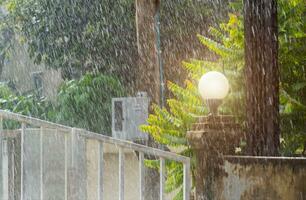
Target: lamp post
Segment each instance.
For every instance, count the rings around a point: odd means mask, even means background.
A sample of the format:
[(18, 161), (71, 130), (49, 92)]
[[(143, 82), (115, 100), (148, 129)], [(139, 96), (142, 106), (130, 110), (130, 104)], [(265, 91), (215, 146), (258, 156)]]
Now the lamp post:
[(202, 76), (199, 81), (198, 88), (199, 92), (204, 100), (206, 100), (207, 106), (208, 104), (209, 110), (211, 115), (217, 115), (218, 108), (221, 103), (222, 103), (222, 99), (226, 97), (228, 93), (229, 89), (229, 83), (227, 79), (222, 73), (215, 71), (210, 71)]
[(234, 117), (229, 115), (218, 115), (218, 108), (222, 101), (227, 95), (229, 91), (229, 83), (226, 77), (221, 72), (212, 71), (203, 75), (200, 80), (198, 86), (199, 92), (209, 108), (209, 115), (198, 117), (197, 121), (187, 133), (186, 137), (194, 152), (196, 161), (195, 176), (195, 200), (207, 200), (214, 199), (214, 180), (225, 174), (221, 167), (223, 161), (222, 156), (225, 154), (229, 154), (234, 153), (234, 148), (236, 144), (238, 146), (241, 133), (239, 126), (235, 121)]

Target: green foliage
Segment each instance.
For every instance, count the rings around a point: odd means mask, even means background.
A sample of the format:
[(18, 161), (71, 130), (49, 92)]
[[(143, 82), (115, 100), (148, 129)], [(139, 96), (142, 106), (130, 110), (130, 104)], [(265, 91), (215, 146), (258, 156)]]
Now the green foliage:
[(293, 156), (297, 154), (301, 154), (305, 148), (306, 134), (305, 135), (306, 125), (305, 123), (306, 119), (305, 110), (296, 110), (294, 111), (293, 111), (289, 114), (282, 114), (281, 122), (282, 132), (282, 138), (280, 143), (281, 145), (282, 154), (286, 156)]
[[(55, 119), (55, 110), (53, 105), (48, 101), (44, 98), (40, 98), (33, 94), (23, 95), (17, 95), (12, 92), (8, 87), (1, 83), (0, 88), (0, 109), (9, 111), (17, 113), (24, 115), (30, 116), (41, 119), (45, 120), (54, 121)], [(5, 121), (4, 125), (8, 128), (13, 128), (19, 125), (11, 121)]]
[(11, 90), (6, 84), (2, 83), (0, 83), (0, 98), (3, 99), (9, 98), (10, 96), (14, 96), (14, 94)]
[(281, 124), (283, 141), (282, 139), (282, 153), (285, 155), (291, 155), (297, 153), (301, 153), (303, 148), (303, 143), (306, 144), (306, 127), (305, 123), (306, 113), (306, 59), (306, 26), (305, 22), (306, 18), (306, 11), (305, 2), (302, 0), (292, 0), (288, 1), (279, 1), (278, 4), (282, 8), (279, 12), (279, 41), (280, 45), (279, 54), (279, 63), (281, 67), (281, 94), (280, 98), (281, 106)]
[[(36, 94), (20, 95), (14, 94), (8, 87), (3, 84), (0, 85), (0, 109), (6, 110), (41, 119), (60, 123), (93, 131), (98, 133), (109, 134), (111, 133), (111, 98), (125, 95), (123, 88), (117, 78), (98, 74), (86, 74), (79, 80), (72, 80), (64, 82), (60, 88), (58, 94), (57, 102), (55, 106), (45, 98), (39, 98)], [(19, 125), (9, 120), (5, 125), (10, 128), (15, 128)]]
[[(149, 125), (144, 125), (140, 127), (142, 131), (149, 133), (158, 143), (165, 145), (169, 148), (178, 152), (182, 155), (192, 157), (192, 152), (187, 143), (185, 136), (187, 131), (195, 121), (197, 116), (207, 114), (207, 109), (203, 105), (202, 101), (197, 91), (196, 81), (185, 80), (185, 87), (181, 87), (173, 82), (168, 82), (167, 87), (171, 91), (175, 98), (169, 99), (167, 101), (168, 109), (164, 108), (159, 108), (157, 105), (153, 105), (154, 114), (149, 115), (148, 122)], [(179, 189), (179, 191), (174, 199), (182, 199), (182, 181), (183, 179), (182, 166), (174, 162), (168, 161), (166, 163), (167, 174), (166, 185), (166, 191), (171, 192)], [(204, 69), (199, 70), (200, 66), (203, 66), (197, 60), (192, 62), (184, 62), (185, 69), (194, 76), (198, 76), (202, 73)], [(146, 162), (147, 166), (155, 168), (158, 166), (158, 161), (151, 161)]]
[(86, 74), (79, 80), (74, 80), (66, 81), (60, 88), (58, 96), (57, 120), (61, 123), (68, 124), (66, 125), (82, 128), (93, 131), (98, 133), (109, 134), (111, 133), (111, 98), (116, 97), (123, 96), (125, 93), (123, 87), (120, 83), (117, 78), (109, 76), (98, 74)]
[(130, 0), (121, 0), (117, 1), (109, 0), (71, 0), (67, 1), (33, 0), (6, 0), (3, 4), (9, 12), (6, 22), (9, 27), (13, 29), (19, 39), (27, 44), (30, 55), (36, 63), (44, 63), (53, 68), (61, 68), (65, 71), (71, 70), (108, 72), (119, 71), (129, 67), (134, 62), (133, 55), (136, 51), (136, 43), (134, 14), (133, 5), (134, 1)]

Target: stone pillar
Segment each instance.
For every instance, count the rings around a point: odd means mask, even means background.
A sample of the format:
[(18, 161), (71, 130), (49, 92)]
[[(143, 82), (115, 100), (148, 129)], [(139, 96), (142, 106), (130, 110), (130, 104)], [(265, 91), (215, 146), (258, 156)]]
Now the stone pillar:
[(159, 67), (157, 57), (156, 39), (155, 28), (155, 20), (154, 18), (158, 4), (158, 0), (135, 0), (136, 10), (136, 20), (137, 36), (138, 58), (138, 65), (136, 73), (136, 89), (139, 91), (146, 91), (154, 103), (159, 103), (160, 94), (160, 90)]
[(191, 146), (194, 152), (196, 160), (195, 179), (195, 200), (209, 200), (214, 199), (213, 192), (213, 181), (216, 177), (224, 175), (225, 172), (222, 170), (221, 166), (223, 162), (222, 156), (228, 154), (233, 154), (240, 141), (242, 134), (239, 124), (235, 122), (234, 117), (230, 116), (218, 116), (211, 115), (207, 116), (199, 117), (197, 123), (193, 124), (192, 129), (187, 132), (187, 139)]

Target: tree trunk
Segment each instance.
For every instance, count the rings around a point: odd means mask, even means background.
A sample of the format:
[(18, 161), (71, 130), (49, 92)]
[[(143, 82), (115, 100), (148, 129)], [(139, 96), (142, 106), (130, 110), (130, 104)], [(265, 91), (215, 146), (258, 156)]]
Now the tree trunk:
[(135, 0), (136, 10), (137, 43), (138, 51), (138, 65), (136, 73), (136, 91), (143, 91), (147, 92), (152, 101), (157, 104), (159, 103), (160, 95), (160, 75), (158, 62), (157, 57), (156, 37), (154, 28), (155, 22), (154, 17), (156, 13), (156, 9), (160, 1)]
[(245, 0), (244, 3), (245, 50), (246, 76), (247, 132), (247, 141), (249, 153), (253, 155), (278, 155), (280, 130), (279, 125), (279, 70), (277, 61), (278, 51), (277, 26), (277, 9), (276, 0)]

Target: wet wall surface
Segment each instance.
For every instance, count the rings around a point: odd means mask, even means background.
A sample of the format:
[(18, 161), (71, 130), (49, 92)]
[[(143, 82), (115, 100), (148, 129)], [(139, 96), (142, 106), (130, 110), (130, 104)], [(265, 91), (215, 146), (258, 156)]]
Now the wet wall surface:
[(225, 200), (271, 200), (302, 200), (306, 199), (306, 158), (300, 158), (264, 157), (242, 157), (238, 156), (230, 157), (231, 156), (225, 158), (223, 167), (226, 173), (221, 177), (215, 179), (213, 192), (216, 199)]

